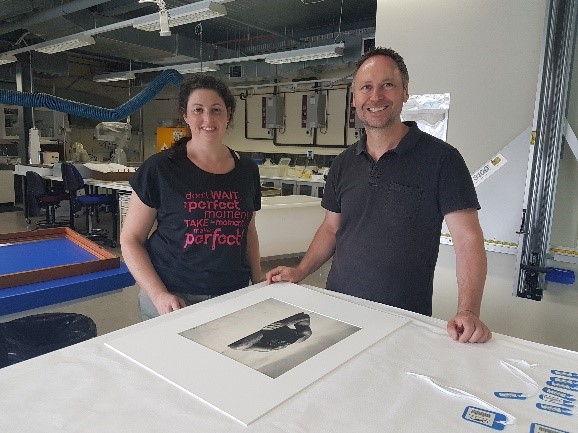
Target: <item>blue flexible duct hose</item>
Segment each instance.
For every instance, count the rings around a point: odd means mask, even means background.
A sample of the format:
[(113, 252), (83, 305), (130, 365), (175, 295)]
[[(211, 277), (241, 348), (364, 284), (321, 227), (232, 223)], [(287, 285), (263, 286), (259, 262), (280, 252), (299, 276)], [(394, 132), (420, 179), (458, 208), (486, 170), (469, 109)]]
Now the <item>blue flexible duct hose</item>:
[(67, 113), (76, 116), (91, 119), (98, 121), (120, 121), (128, 117), (154, 98), (167, 84), (171, 83), (178, 86), (182, 79), (182, 75), (177, 71), (173, 69), (167, 69), (157, 76), (149, 85), (134, 97), (125, 103), (114, 109), (109, 109), (72, 101), (43, 93), (38, 93), (20, 92), (8, 90), (0, 90), (0, 103), (11, 105), (16, 105), (26, 107), (45, 107), (55, 111)]

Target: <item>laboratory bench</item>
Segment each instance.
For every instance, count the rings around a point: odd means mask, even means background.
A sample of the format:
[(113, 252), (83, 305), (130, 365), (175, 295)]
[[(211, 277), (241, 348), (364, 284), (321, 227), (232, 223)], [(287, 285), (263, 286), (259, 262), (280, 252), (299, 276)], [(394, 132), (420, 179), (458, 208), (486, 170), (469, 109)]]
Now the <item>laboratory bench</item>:
[(285, 196), (290, 195), (304, 195), (322, 198), (325, 185), (325, 180), (319, 180), (291, 177), (260, 176), (262, 186), (278, 188), (281, 190), (281, 195)]

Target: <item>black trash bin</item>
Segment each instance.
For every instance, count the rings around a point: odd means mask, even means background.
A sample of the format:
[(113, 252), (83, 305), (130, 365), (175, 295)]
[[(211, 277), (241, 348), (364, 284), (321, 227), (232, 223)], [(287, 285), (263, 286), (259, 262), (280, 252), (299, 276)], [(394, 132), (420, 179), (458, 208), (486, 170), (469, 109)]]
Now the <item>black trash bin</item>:
[(97, 333), (96, 325), (92, 319), (82, 314), (70, 313), (45, 313), (24, 317), (0, 324), (0, 367), (13, 364), (95, 337)]
[(4, 328), (3, 324), (0, 324), (0, 368), (2, 368), (8, 365), (9, 365), (8, 355), (7, 351), (5, 335)]

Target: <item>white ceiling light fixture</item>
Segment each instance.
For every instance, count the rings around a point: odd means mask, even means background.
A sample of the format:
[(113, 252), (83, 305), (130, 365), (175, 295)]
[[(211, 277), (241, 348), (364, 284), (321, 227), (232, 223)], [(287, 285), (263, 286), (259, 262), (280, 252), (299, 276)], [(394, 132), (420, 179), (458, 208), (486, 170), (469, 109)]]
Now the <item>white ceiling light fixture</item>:
[(210, 72), (215, 72), (219, 70), (219, 66), (213, 63), (202, 63), (191, 63), (151, 68), (133, 70), (124, 72), (110, 73), (98, 75), (94, 76), (93, 81), (98, 82), (108, 82), (135, 79), (135, 74), (164, 71), (168, 68), (177, 70), (181, 74), (199, 73)]
[(137, 78), (134, 73), (130, 71), (124, 72), (105, 74), (98, 75), (94, 76), (93, 81), (98, 82), (107, 82), (124, 81), (129, 80)]
[[(139, 0), (139, 3), (155, 3), (159, 8), (159, 22), (158, 28), (160, 36), (170, 36), (171, 33), (168, 21), (168, 12), (164, 0)], [(135, 25), (134, 27), (139, 28)], [(145, 30), (144, 28), (141, 29)]]
[(176, 65), (170, 67), (176, 70), (182, 74), (196, 73), (209, 72), (215, 72), (219, 70), (219, 68), (217, 65), (210, 63), (192, 63), (188, 64)]
[(95, 44), (94, 38), (88, 35), (80, 34), (68, 36), (36, 45), (33, 49), (36, 51), (48, 54), (52, 54), (60, 52), (74, 49), (90, 45)]
[[(174, 27), (190, 23), (202, 21), (226, 15), (227, 11), (224, 5), (209, 0), (205, 0), (199, 2), (171, 9), (167, 11), (168, 27)], [(134, 20), (132, 27), (146, 31), (157, 31), (162, 30), (162, 25), (163, 18), (161, 9), (161, 14), (160, 19), (156, 14), (152, 14), (141, 17)], [(139, 2), (156, 2), (154, 3), (165, 2), (162, 0), (139, 0)]]
[(9, 54), (3, 54), (1, 55), (0, 56), (0, 65), (8, 64), (11, 63), (18, 61), (18, 60), (15, 55)]
[(287, 63), (308, 61), (342, 56), (344, 51), (344, 43), (341, 43), (324, 46), (313, 47), (302, 49), (274, 53), (266, 56), (264, 60), (266, 63), (273, 64), (282, 64)]

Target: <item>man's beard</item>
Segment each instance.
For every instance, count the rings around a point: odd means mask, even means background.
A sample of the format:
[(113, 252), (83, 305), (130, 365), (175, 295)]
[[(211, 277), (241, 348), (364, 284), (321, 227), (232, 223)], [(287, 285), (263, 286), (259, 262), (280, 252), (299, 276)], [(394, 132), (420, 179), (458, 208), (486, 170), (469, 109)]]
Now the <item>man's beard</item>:
[(362, 120), (363, 126), (364, 124), (365, 129), (380, 130), (385, 130), (390, 128), (396, 123), (396, 119), (392, 116), (388, 116), (384, 121), (380, 123), (370, 124), (367, 120), (363, 119)]

